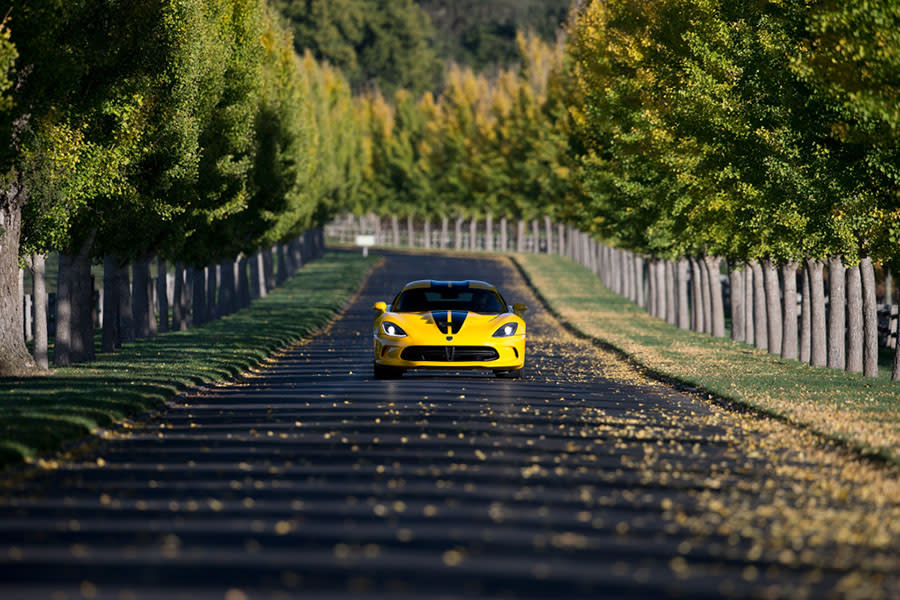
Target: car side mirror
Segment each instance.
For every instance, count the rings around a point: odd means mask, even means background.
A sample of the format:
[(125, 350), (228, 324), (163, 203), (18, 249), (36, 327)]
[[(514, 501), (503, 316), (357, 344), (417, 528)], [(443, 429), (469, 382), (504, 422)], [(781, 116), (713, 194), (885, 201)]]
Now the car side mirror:
[(513, 312), (518, 315), (520, 315), (524, 313), (528, 310), (526, 305), (523, 303), (515, 303), (513, 306)]
[(386, 312), (387, 312), (387, 306), (386, 302), (381, 301), (375, 303), (373, 307), (376, 312), (376, 316), (378, 316)]

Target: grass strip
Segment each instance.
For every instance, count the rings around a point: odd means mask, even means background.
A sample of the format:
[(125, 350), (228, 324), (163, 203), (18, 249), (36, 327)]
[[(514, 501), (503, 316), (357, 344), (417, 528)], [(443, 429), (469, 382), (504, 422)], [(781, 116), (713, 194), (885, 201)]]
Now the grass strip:
[(900, 464), (900, 385), (889, 380), (889, 373), (873, 378), (784, 359), (746, 344), (680, 329), (650, 315), (637, 305), (607, 289), (593, 273), (570, 259), (558, 256), (521, 254), (513, 257), (532, 285), (556, 315), (586, 337), (619, 350), (638, 365), (659, 376), (685, 384), (720, 398), (731, 400), (793, 423), (845, 444), (866, 455), (875, 456)]
[(63, 444), (121, 419), (161, 407), (179, 392), (187, 388), (232, 378), (259, 364), (276, 351), (307, 336), (326, 325), (358, 287), (377, 257), (364, 258), (356, 254), (327, 253), (324, 257), (305, 266), (297, 275), (244, 310), (214, 322), (185, 331), (169, 333), (128, 344), (114, 354), (102, 354), (93, 362), (55, 370), (51, 376), (0, 380), (0, 467), (6, 467), (43, 453), (59, 450)]

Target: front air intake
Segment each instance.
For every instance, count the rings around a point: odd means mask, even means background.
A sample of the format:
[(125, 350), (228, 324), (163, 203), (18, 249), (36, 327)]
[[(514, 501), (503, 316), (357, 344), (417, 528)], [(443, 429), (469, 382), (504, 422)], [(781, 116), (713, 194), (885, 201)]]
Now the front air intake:
[(493, 347), (473, 346), (409, 346), (402, 351), (401, 360), (414, 361), (445, 362), (485, 362), (499, 359), (499, 353)]

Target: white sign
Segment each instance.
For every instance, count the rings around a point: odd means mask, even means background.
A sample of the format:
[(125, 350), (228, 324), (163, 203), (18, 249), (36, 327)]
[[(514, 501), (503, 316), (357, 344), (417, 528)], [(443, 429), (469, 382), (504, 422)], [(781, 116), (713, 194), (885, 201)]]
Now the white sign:
[(375, 235), (356, 235), (355, 240), (356, 246), (363, 248), (363, 255), (368, 257), (368, 248), (375, 245)]

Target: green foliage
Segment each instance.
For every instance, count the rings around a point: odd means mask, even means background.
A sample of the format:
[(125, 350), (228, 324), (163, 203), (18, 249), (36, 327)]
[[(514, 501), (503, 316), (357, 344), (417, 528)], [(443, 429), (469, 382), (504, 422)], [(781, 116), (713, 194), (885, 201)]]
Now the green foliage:
[(371, 0), (276, 0), (275, 4), (290, 22), (298, 53), (310, 50), (317, 59), (324, 60), (341, 70), (354, 89), (376, 87), (391, 95), (398, 88), (405, 88), (421, 92), (431, 88), (440, 72), (441, 66), (433, 46), (434, 31), (426, 14), (411, 0), (394, 0), (388, 3)]
[[(22, 252), (70, 251), (93, 239), (92, 255), (114, 254), (126, 260), (153, 252), (199, 265), (295, 235), (355, 201), (367, 155), (361, 114), (342, 75), (308, 57), (297, 57), (290, 34), (263, 0), (82, 0), (62, 4), (54, 0), (36, 0), (14, 8), (16, 28), (12, 36), (27, 67), (15, 95), (16, 107), (0, 120), (3, 134), (17, 142), (0, 151), (5, 173), (26, 187), (29, 199), (25, 207)], [(13, 55), (5, 49), (0, 58), (11, 63)]]
[(13, 85), (13, 68), (18, 57), (18, 52), (14, 44), (11, 39), (11, 33), (9, 27), (9, 17), (7, 16), (0, 24), (0, 112), (9, 111), (13, 106), (13, 99), (9, 92)]
[(894, 2), (853, 2), (842, 0), (812, 7), (805, 16), (805, 27), (794, 63), (795, 71), (833, 106), (837, 115), (827, 130), (834, 144), (853, 149), (845, 173), (849, 192), (835, 210), (835, 221), (847, 236), (854, 238), (863, 252), (870, 253), (880, 260), (896, 260), (900, 239), (900, 106), (896, 99), (900, 94), (900, 5)]
[(519, 37), (521, 67), (517, 70), (505, 70), (492, 79), (469, 68), (452, 65), (446, 73), (441, 94), (426, 94), (417, 100), (410, 92), (398, 91), (392, 105), (377, 93), (368, 98), (373, 163), (368, 173), (371, 207), (381, 214), (415, 215), (432, 218), (488, 215), (529, 218), (556, 212), (573, 189), (562, 98), (562, 46), (549, 46), (534, 35)]
[[(817, 43), (814, 12), (803, 2), (772, 3), (664, 0), (636, 4), (622, 0), (590, 3), (573, 22), (570, 50), (575, 81), (585, 104), (575, 107), (576, 137), (584, 147), (580, 172), (590, 201), (580, 208), (582, 222), (596, 225), (603, 236), (638, 250), (663, 255), (708, 252), (739, 259), (766, 256), (781, 260), (842, 254), (850, 260), (871, 248), (884, 231), (889, 202), (877, 199), (897, 186), (884, 175), (892, 171), (884, 157), (891, 156), (861, 137), (834, 135), (844, 129), (841, 107), (815, 84), (815, 62), (803, 59)], [(881, 182), (871, 175), (873, 164), (883, 165)]]
[(469, 66), (477, 70), (500, 70), (518, 62), (521, 58), (517, 38), (520, 32), (532, 31), (545, 40), (554, 40), (567, 16), (571, 2), (567, 0), (415, 0), (428, 13), (437, 31), (437, 44), (441, 55), (457, 63)]

